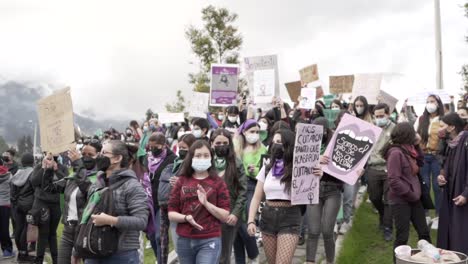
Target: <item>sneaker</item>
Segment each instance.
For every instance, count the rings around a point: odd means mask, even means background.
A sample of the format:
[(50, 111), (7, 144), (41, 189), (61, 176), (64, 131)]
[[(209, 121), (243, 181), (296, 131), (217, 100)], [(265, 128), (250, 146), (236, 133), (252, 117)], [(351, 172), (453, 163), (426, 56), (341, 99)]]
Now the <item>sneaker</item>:
[(384, 233), (384, 240), (387, 242), (391, 242), (393, 239), (393, 233), (391, 229), (389, 228), (385, 228)]
[(351, 226), (351, 224), (347, 222), (346, 222), (342, 224), (340, 228), (339, 233), (340, 234), (344, 235), (345, 234), (350, 230)]
[(9, 258), (13, 258), (15, 257), (15, 253), (12, 251), (8, 250), (4, 250), (3, 253), (3, 258), (7, 259)]
[(432, 226), (431, 225), (432, 220), (430, 216), (426, 216), (426, 222), (428, 226)]
[(301, 246), (305, 244), (305, 240), (304, 236), (300, 236), (298, 241), (298, 245)]
[(34, 261), (35, 257), (27, 255), (21, 254), (19, 254), (17, 258), (17, 261), (20, 262), (25, 262), (30, 263)]
[(438, 226), (439, 218), (437, 218), (439, 217), (435, 218), (432, 220), (431, 229), (436, 230), (438, 230)]
[(259, 261), (259, 257), (256, 258), (249, 261), (251, 262), (249, 263), (254, 264), (259, 264), (260, 262)]
[(147, 241), (145, 248), (146, 249), (151, 249), (152, 247), (151, 242), (149, 241)]
[(339, 234), (340, 226), (337, 224), (335, 224), (334, 228), (334, 232), (335, 234)]

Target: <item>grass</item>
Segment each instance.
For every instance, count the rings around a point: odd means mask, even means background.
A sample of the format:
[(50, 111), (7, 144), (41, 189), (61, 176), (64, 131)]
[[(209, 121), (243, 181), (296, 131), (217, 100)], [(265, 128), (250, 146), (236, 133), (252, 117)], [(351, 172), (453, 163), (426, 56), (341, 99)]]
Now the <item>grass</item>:
[[(344, 240), (342, 249), (337, 259), (337, 264), (353, 264), (357, 263), (376, 264), (393, 264), (393, 242), (385, 242), (383, 236), (378, 227), (378, 214), (374, 213), (372, 206), (369, 203), (363, 202), (356, 213), (353, 222), (353, 227), (346, 236)], [(412, 227), (410, 233), (409, 245), (415, 248), (418, 240), (416, 232)], [(431, 230), (431, 237), (433, 241), (436, 241), (437, 232), (435, 230)]]

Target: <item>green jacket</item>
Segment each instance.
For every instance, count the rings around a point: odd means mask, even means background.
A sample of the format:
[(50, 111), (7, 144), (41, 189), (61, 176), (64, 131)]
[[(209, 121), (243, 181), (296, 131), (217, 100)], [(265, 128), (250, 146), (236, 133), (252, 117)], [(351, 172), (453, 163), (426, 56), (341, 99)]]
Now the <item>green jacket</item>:
[(241, 160), (237, 159), (236, 162), (237, 172), (237, 176), (239, 181), (239, 185), (237, 191), (233, 186), (233, 182), (226, 182), (229, 191), (230, 197), (230, 202), (231, 214), (235, 215), (239, 220), (243, 218), (247, 199), (246, 195), (247, 191), (247, 180), (244, 168)]

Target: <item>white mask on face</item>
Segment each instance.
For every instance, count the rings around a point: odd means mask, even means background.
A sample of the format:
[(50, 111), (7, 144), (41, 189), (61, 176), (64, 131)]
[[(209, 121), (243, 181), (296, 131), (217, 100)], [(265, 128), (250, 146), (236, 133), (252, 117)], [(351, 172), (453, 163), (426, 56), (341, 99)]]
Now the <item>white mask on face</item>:
[(330, 109), (335, 110), (340, 110), (340, 107), (338, 106), (334, 106)]
[(195, 159), (195, 157), (192, 161), (192, 167), (195, 171), (196, 172), (201, 172), (206, 171), (210, 168), (212, 164), (211, 163), (211, 159)]
[(260, 122), (258, 123), (261, 131), (266, 131), (267, 129), (267, 124), (263, 122)]
[(250, 144), (254, 144), (258, 142), (259, 138), (259, 134), (250, 134), (246, 135), (246, 141)]
[(236, 116), (232, 117), (234, 116), (229, 116), (228, 118), (229, 122), (233, 123), (237, 123), (237, 121), (238, 117)]
[(220, 114), (218, 116), (218, 120), (223, 121), (224, 119), (224, 115)]
[(179, 131), (177, 134), (177, 138), (179, 139), (186, 133), (183, 131)]
[(356, 107), (356, 111), (358, 115), (362, 115), (364, 112), (364, 107)]
[(202, 130), (200, 129), (195, 129), (191, 131), (193, 132), (191, 133), (195, 136), (194, 137), (198, 139), (202, 137)]
[(436, 112), (438, 108), (436, 104), (432, 103), (428, 103), (426, 106), (426, 110), (431, 114)]

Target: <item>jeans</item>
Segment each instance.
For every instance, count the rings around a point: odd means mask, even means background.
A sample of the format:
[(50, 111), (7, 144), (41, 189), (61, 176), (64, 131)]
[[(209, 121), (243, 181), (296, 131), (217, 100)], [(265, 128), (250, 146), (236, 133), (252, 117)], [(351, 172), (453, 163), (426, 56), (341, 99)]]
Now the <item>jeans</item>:
[(222, 247), (220, 260), (219, 263), (222, 264), (227, 264), (231, 263), (231, 255), (233, 246), (237, 233), (240, 224), (239, 220), (238, 223), (234, 226), (232, 226), (225, 224), (222, 225), (222, 232), (221, 243)]
[(0, 241), (1, 247), (3, 251), (7, 250), (11, 252), (13, 248), (13, 245), (10, 236), (10, 231), (9, 227), (10, 221), (11, 208), (8, 206), (0, 206)]
[(218, 263), (221, 251), (221, 238), (217, 237), (216, 238), (202, 239), (192, 239), (183, 237), (179, 237), (178, 242), (177, 248), (177, 253), (179, 258), (179, 262), (185, 264), (216, 264)]
[[(249, 235), (247, 231), (247, 224), (244, 222), (242, 222), (239, 227), (236, 238), (234, 242), (234, 249), (236, 264), (245, 264), (246, 260), (245, 251), (247, 251), (248, 259), (254, 259), (258, 257), (259, 251), (257, 245), (256, 238)], [(246, 197), (247, 195), (246, 211), (247, 216), (250, 208), (250, 204), (254, 194), (256, 185), (256, 180), (248, 179)]]
[(308, 218), (307, 209), (305, 214), (304, 212), (303, 219), (301, 225), (300, 233), (300, 237), (304, 238), (307, 230), (308, 228)]
[(155, 218), (154, 216), (155, 222), (155, 232), (154, 236), (149, 238), (152, 248), (157, 259), (158, 263), (162, 263), (161, 239), (160, 234), (161, 236), (160, 229), (160, 208), (155, 208)]
[(424, 239), (431, 243), (430, 232), (425, 219), (425, 214), (424, 209), (421, 202), (419, 201), (414, 203), (408, 204), (401, 204), (391, 205), (391, 209), (395, 224), (396, 231), (396, 235), (394, 243), (394, 249), (401, 245), (406, 245), (408, 241), (409, 237), (410, 227), (410, 223), (412, 223), (418, 234), (419, 240)]
[[(440, 169), (440, 164), (435, 155), (427, 154), (424, 157), (424, 164), (421, 170), (421, 175), (423, 179), (427, 184), (424, 187), (426, 192), (430, 194), (430, 190), (431, 184), (434, 194), (434, 201), (437, 216), (439, 214), (440, 204), (440, 188), (438, 184), (437, 177), (439, 176), (441, 168)], [(432, 174), (432, 179), (431, 177)]]
[(369, 169), (368, 172), (368, 190), (369, 198), (372, 203), (377, 210), (379, 214), (380, 225), (385, 228), (392, 229), (393, 225), (391, 211), (388, 202), (388, 191), (389, 189), (387, 177), (387, 173), (384, 171), (380, 171)]
[(39, 236), (37, 246), (37, 256), (43, 259), (45, 252), (46, 246), (48, 243), (52, 259), (54, 264), (56, 263), (57, 258), (58, 254), (57, 239), (57, 228), (59, 224), (61, 216), (61, 210), (59, 204), (44, 204), (35, 202), (34, 205), (38, 204), (42, 204), (41, 208), (45, 208), (49, 209), (49, 219), (44, 223), (40, 223), (38, 227), (39, 231)]
[(15, 242), (19, 252), (20, 253), (24, 255), (27, 255), (27, 232), (28, 224), (26, 221), (26, 213), (17, 208), (13, 209), (14, 214), (13, 219), (14, 217), (16, 225), (15, 236)]
[(335, 256), (335, 249), (334, 228), (339, 210), (341, 205), (341, 188), (337, 185), (330, 185), (321, 183), (320, 188), (320, 193), (319, 204), (309, 205), (307, 209), (308, 213), (308, 226), (309, 230), (306, 249), (306, 262), (315, 262), (316, 255), (320, 234), (323, 235), (326, 257), (328, 262), (333, 263)]
[(71, 225), (66, 224), (64, 227), (62, 234), (60, 245), (58, 252), (58, 261), (60, 264), (64, 264), (71, 263), (71, 259), (73, 247), (74, 247), (77, 229), (77, 225)]
[(177, 223), (173, 222), (170, 222), (170, 228), (171, 236), (174, 248), (174, 250), (178, 251), (177, 250), (177, 241), (179, 237), (176, 231), (177, 227)]
[(102, 259), (87, 259), (85, 260), (85, 264), (139, 264), (139, 259), (138, 250), (129, 250), (131, 251), (118, 252), (115, 254), (109, 257)]
[(350, 221), (353, 214), (354, 207), (354, 203), (356, 199), (357, 194), (360, 187), (359, 181), (354, 185), (350, 185), (346, 183), (342, 186), (344, 187), (343, 194), (343, 224), (344, 222), (348, 223)]

